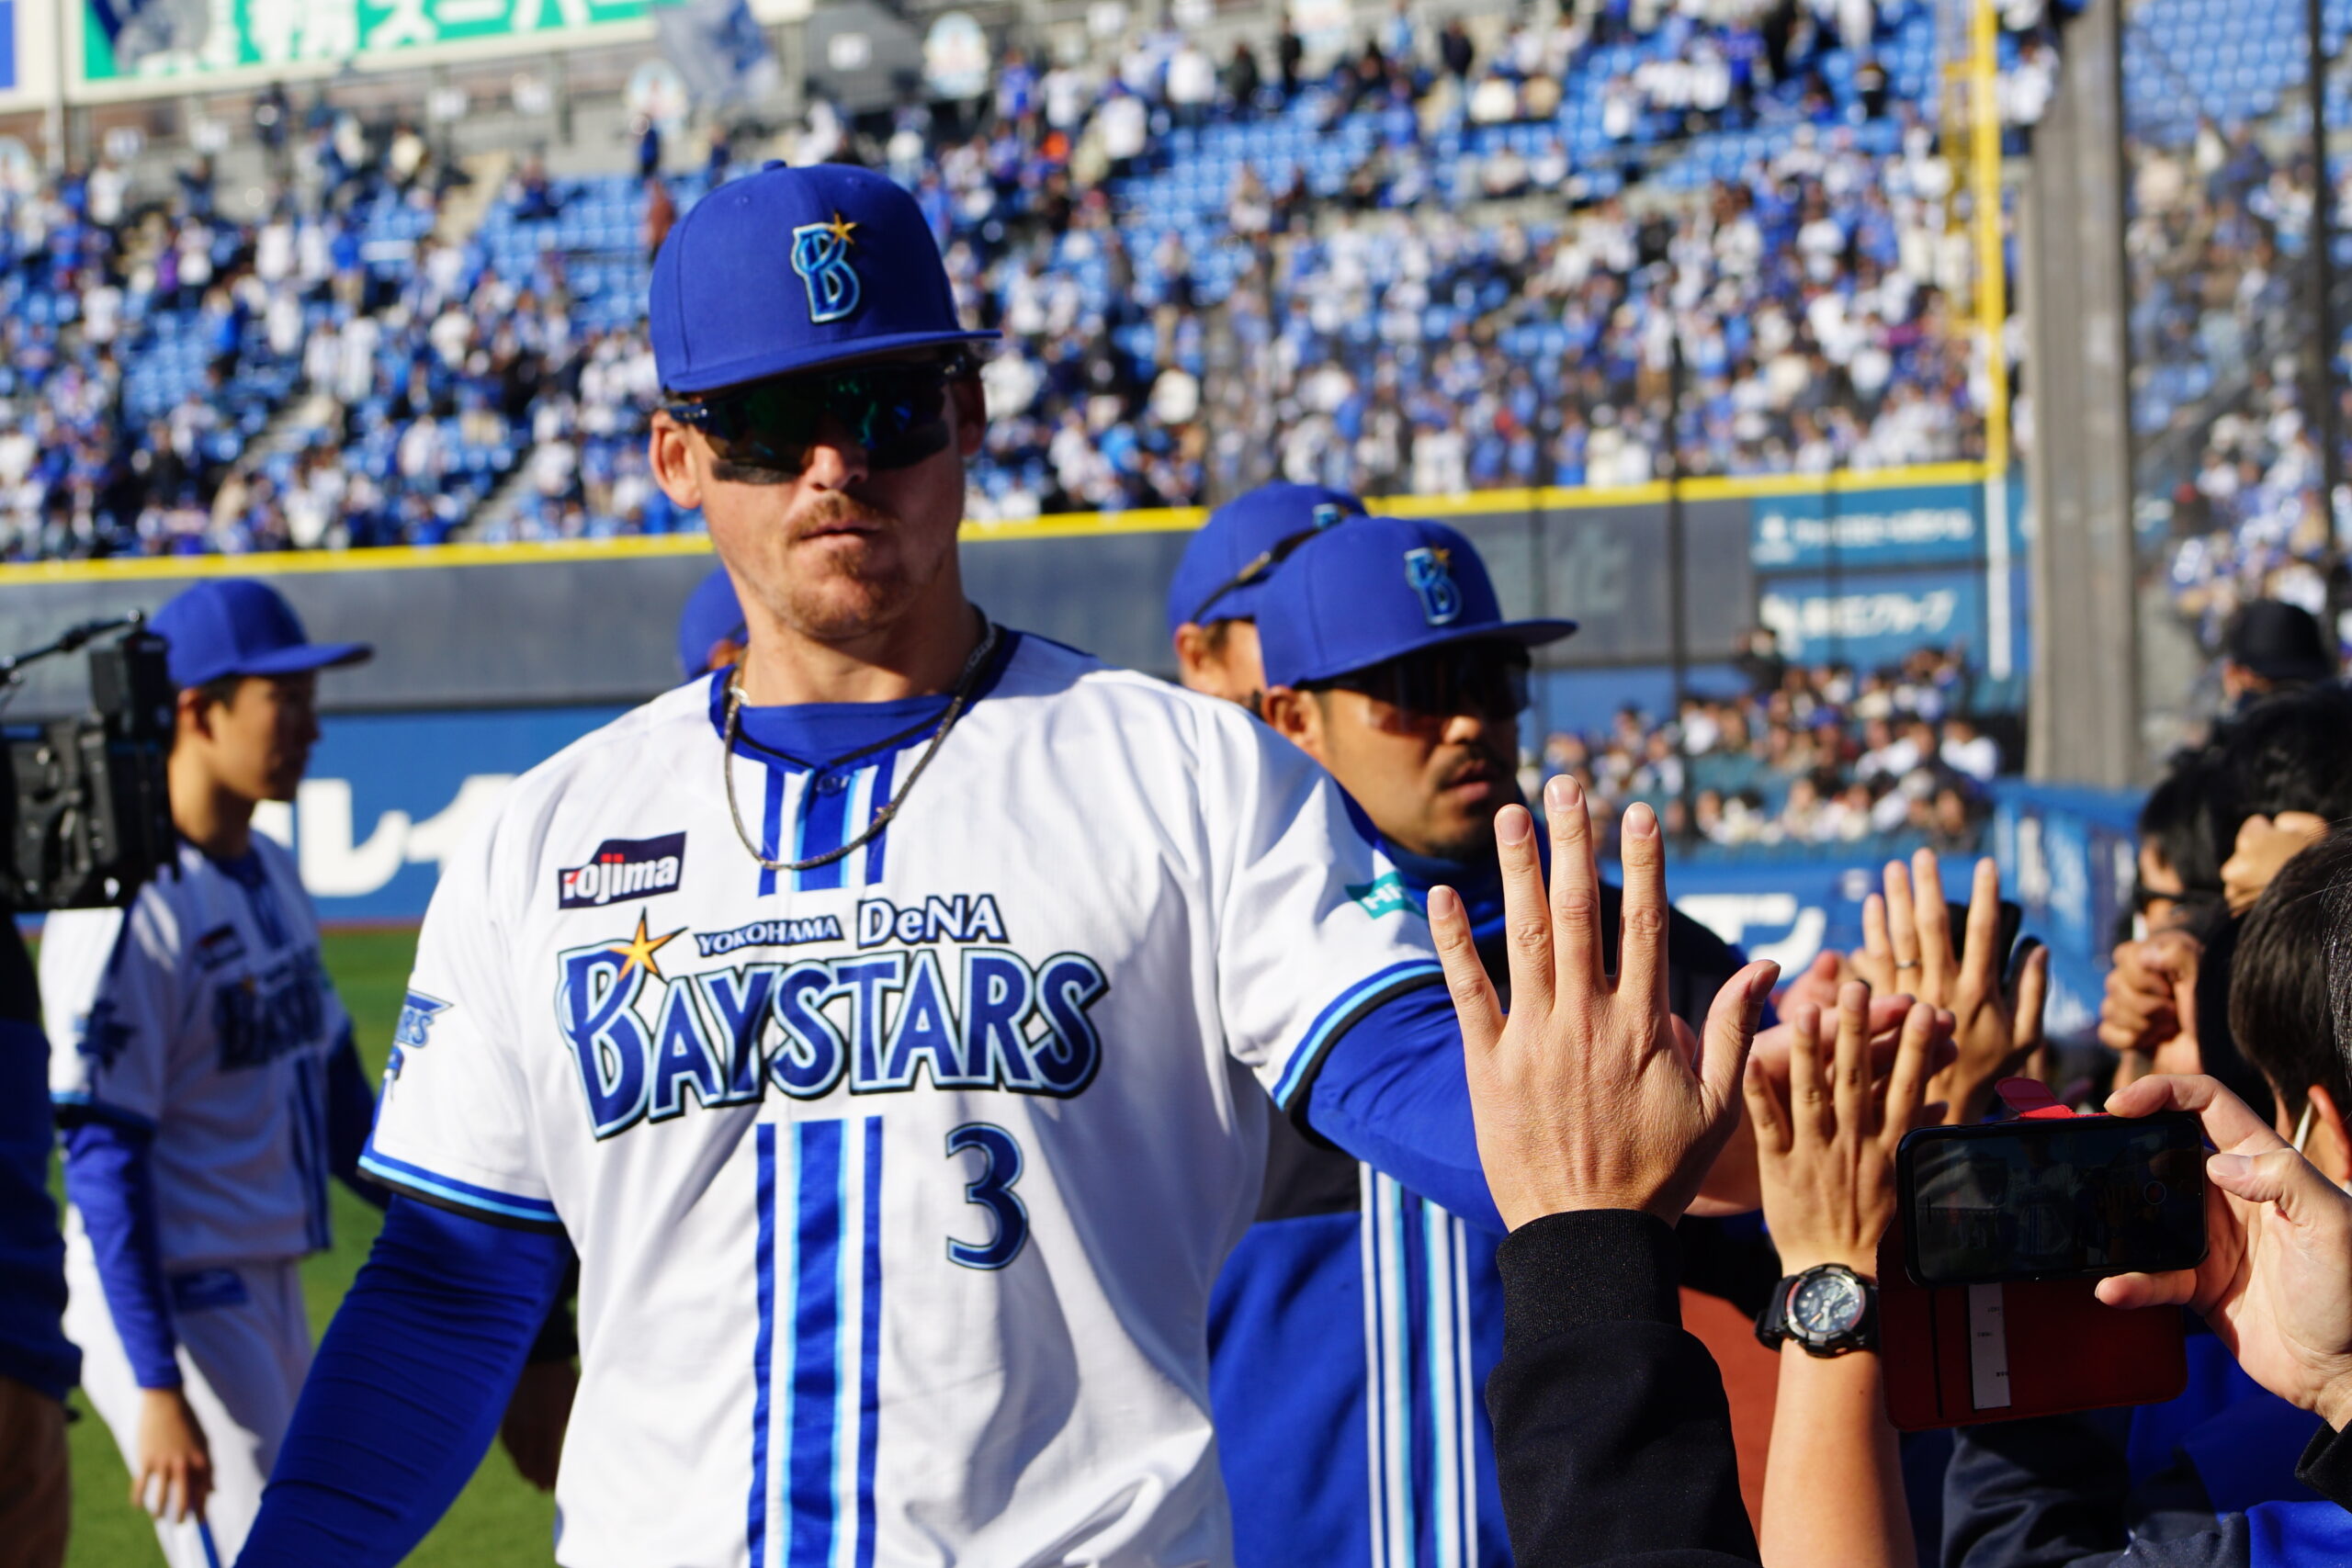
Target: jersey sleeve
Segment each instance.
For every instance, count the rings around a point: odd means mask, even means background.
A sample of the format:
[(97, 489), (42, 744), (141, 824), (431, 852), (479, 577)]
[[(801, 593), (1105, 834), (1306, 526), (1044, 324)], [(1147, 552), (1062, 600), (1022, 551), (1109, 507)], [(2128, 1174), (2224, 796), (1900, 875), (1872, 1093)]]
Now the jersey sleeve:
[(447, 863), (421, 930), (416, 963), (402, 1004), (372, 1134), (358, 1165), (368, 1176), (422, 1201), (511, 1226), (560, 1229), (539, 1158), (523, 1075), (517, 1063), (507, 929), (492, 897), (496, 852), (488, 826)]
[(182, 934), (174, 910), (151, 887), (127, 909), (63, 910), (51, 915), (44, 925), (40, 967), (46, 1028), (51, 1040), (51, 1093), (60, 1111), (153, 1131), (162, 1117), (172, 1045), (180, 1033)]
[(1218, 725), (1204, 758), (1202, 784), (1207, 812), (1233, 812), (1218, 847), (1227, 859), (1217, 870), (1217, 994), (1227, 1048), (1257, 1075), (1279, 1105), (1288, 1109), (1332, 1044), (1383, 1001), (1442, 979), (1424, 918), (1359, 811), (1313, 760), (1238, 712)]

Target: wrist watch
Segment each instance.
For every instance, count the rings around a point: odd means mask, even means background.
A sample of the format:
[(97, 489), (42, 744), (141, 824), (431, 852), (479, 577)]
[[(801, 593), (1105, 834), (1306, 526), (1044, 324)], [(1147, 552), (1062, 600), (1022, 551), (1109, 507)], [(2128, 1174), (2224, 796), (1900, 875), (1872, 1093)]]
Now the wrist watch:
[(1758, 1338), (1766, 1348), (1777, 1350), (1785, 1340), (1793, 1339), (1809, 1354), (1824, 1358), (1878, 1348), (1877, 1287), (1844, 1264), (1826, 1263), (1779, 1281), (1755, 1324)]

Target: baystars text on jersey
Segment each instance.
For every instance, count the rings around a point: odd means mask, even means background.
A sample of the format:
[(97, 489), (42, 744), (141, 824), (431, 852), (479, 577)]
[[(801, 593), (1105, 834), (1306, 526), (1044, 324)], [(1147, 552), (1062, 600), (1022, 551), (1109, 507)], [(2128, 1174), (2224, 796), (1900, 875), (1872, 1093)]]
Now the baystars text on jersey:
[(559, 1030), (573, 1054), (594, 1133), (600, 1139), (707, 1107), (757, 1103), (771, 1089), (798, 1100), (823, 1098), (846, 1080), (851, 1094), (913, 1092), (927, 1076), (931, 1087), (1072, 1097), (1094, 1079), (1103, 1047), (1089, 1011), (1110, 988), (1102, 965), (1086, 954), (1061, 951), (1035, 961), (1014, 950), (995, 897), (983, 893), (933, 897), (902, 908), (880, 897), (860, 900), (851, 933), (833, 919), (775, 920), (695, 940), (704, 955), (825, 941), (854, 943), (841, 955), (775, 958), (696, 971), (663, 970), (664, 952), (684, 931), (653, 934), (640, 908), (633, 931), (560, 952), (555, 1003)]

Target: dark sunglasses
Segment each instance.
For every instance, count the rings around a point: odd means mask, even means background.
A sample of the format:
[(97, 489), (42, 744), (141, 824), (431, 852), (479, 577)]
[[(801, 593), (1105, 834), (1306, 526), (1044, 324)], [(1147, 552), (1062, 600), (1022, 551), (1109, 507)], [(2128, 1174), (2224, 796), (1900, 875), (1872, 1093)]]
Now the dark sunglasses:
[(1233, 592), (1263, 581), (1277, 567), (1306, 542), (1353, 514), (1332, 508), (1318, 507), (1317, 520), (1311, 527), (1287, 536), (1250, 560), (1235, 574), (1209, 593), (1187, 619), (1196, 625), (1207, 625), (1207, 612), (1221, 599)]
[(1531, 699), (1531, 660), (1526, 651), (1513, 645), (1492, 642), (1467, 642), (1401, 656), (1364, 669), (1308, 684), (1310, 688), (1354, 691), (1408, 714), (1433, 718), (1466, 714), (1498, 719), (1514, 717), (1529, 706)]
[(882, 362), (826, 373), (779, 377), (665, 404), (670, 417), (701, 431), (718, 457), (728, 462), (797, 474), (802, 470), (827, 419), (836, 420), (875, 470), (909, 468), (943, 450), (950, 438), (944, 398), (950, 383), (976, 373), (977, 364), (967, 355), (925, 363)]

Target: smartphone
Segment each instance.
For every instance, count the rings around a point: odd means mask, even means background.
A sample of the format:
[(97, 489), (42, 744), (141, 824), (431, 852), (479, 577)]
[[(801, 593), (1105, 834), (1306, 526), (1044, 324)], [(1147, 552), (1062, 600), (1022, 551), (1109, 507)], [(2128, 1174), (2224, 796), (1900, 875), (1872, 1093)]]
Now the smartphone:
[(2098, 1277), (2132, 1271), (2166, 1271), (2195, 1267), (2206, 1255), (2204, 1164), (2206, 1153), (2200, 1124), (2192, 1112), (2168, 1112), (2140, 1119), (2089, 1116), (1922, 1129), (1905, 1137), (1896, 1157), (1907, 1273), (1919, 1284), (1931, 1287)]

